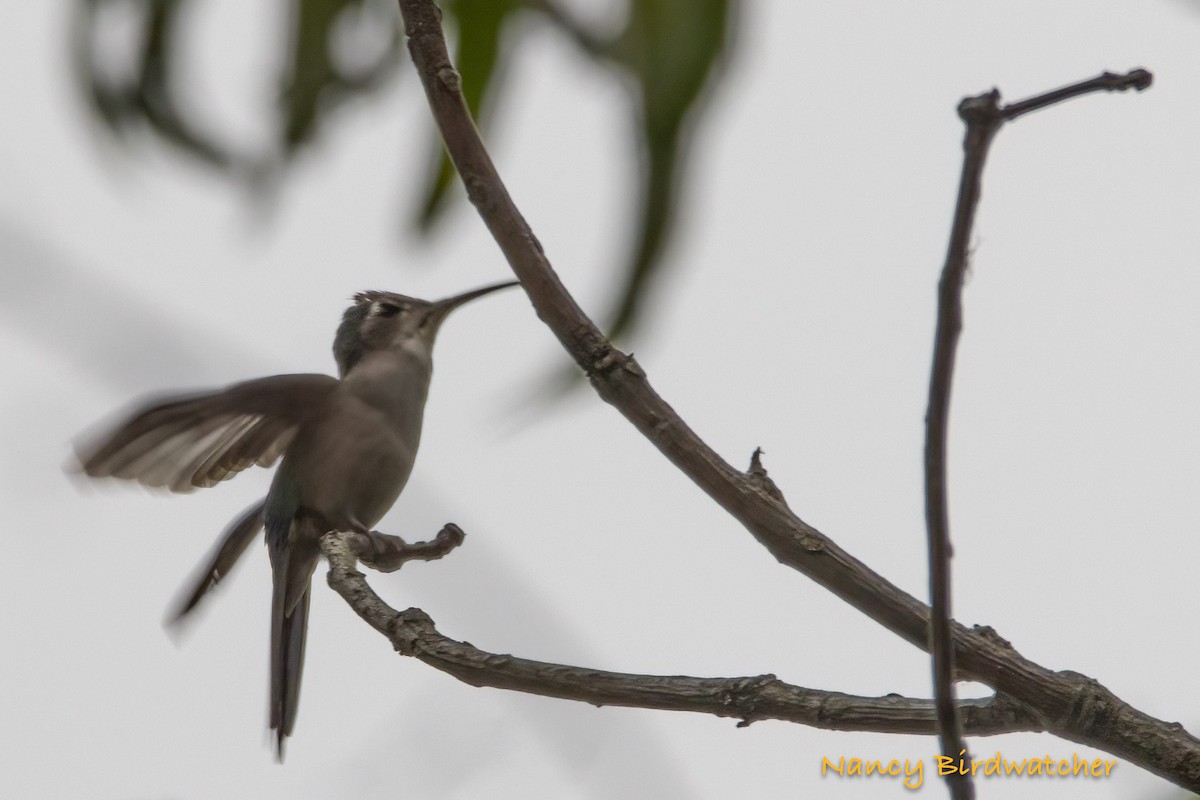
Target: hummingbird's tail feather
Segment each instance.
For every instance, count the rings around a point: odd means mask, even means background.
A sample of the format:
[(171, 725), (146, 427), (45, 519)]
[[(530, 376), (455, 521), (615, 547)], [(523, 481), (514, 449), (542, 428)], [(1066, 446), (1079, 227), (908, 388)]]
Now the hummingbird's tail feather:
[(226, 528), (214, 549), (198, 571), (194, 580), (191, 591), (181, 595), (169, 617), (168, 624), (176, 625), (196, 607), (205, 595), (226, 576), (264, 524), (265, 498), (249, 508)]
[[(306, 546), (302, 543), (289, 543), (288, 548), (273, 566), (273, 588), (271, 646), (270, 727), (275, 733), (276, 754), (279, 761), (283, 762), (285, 739), (292, 734), (296, 719), (304, 658), (308, 616), (311, 593), (309, 583), (317, 562), (317, 550), (315, 546)], [(304, 591), (293, 599), (289, 595), (289, 591), (300, 579), (301, 575), (306, 585)]]

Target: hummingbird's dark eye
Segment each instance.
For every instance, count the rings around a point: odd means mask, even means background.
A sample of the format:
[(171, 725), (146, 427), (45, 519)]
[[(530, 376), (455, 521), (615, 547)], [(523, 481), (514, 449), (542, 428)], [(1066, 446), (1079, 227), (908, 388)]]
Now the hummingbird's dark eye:
[(401, 306), (391, 303), (380, 302), (378, 305), (377, 315), (384, 317), (395, 317), (401, 310)]

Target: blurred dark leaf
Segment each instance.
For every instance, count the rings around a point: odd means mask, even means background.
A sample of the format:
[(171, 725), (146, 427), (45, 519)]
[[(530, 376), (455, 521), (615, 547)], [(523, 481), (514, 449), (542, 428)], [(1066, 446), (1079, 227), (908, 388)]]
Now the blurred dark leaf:
[(101, 121), (119, 138), (123, 138), (131, 121), (143, 123), (164, 140), (190, 156), (213, 167), (228, 170), (234, 165), (233, 155), (207, 134), (201, 132), (180, 108), (173, 94), (173, 56), (177, 48), (177, 37), (184, 0), (144, 0), (140, 57), (135, 74), (116, 80), (106, 80), (100, 63), (104, 55), (95, 34), (101, 15), (126, 4), (119, 0), (81, 0), (76, 28), (76, 59), (84, 73), (83, 77), (91, 104)]
[[(285, 67), (283, 100), (282, 153), (285, 159), (313, 137), (319, 125), (337, 102), (354, 94), (371, 92), (377, 88), (399, 63), (400, 25), (394, 2), (379, 2), (375, 0), (293, 0), (289, 4), (289, 58)], [(350, 68), (345, 62), (358, 53), (373, 49), (378, 53), (366, 63)], [(383, 32), (384, 38), (374, 42), (361, 41), (373, 32)]]
[(136, 99), (150, 125), (168, 141), (199, 159), (209, 162), (218, 167), (227, 168), (232, 164), (231, 156), (207, 136), (197, 131), (181, 112), (172, 94), (171, 79), (172, 56), (176, 49), (182, 0), (154, 0), (150, 6), (142, 65), (142, 79), (137, 88)]
[(332, 60), (332, 49), (330, 44), (338, 17), (349, 6), (355, 4), (358, 0), (298, 0), (290, 4), (290, 22), (292, 33), (290, 40), (290, 56), (287, 62), (283, 96), (284, 123), (282, 127), (285, 152), (290, 153), (311, 138), (318, 121), (322, 98), (341, 89), (341, 81)]
[[(182, 104), (174, 78), (187, 16), (197, 0), (76, 0), (75, 54), (83, 90), (97, 119), (122, 140), (132, 126), (147, 129), (189, 157), (241, 180), (256, 179), (287, 165), (298, 150), (314, 140), (345, 98), (376, 92), (402, 61), (400, 20), (394, 0), (286, 0), (285, 54), (277, 80), (281, 103), (263, 111), (274, 118), (279, 137), (267, 153), (239, 153), (196, 125), (196, 111)], [(457, 59), (467, 103), (485, 129), (491, 103), (509, 61), (521, 51), (518, 40), (538, 29), (513, 24), (523, 10), (539, 11), (553, 29), (579, 44), (581, 54), (631, 87), (629, 107), (639, 156), (636, 213), (628, 256), (617, 259), (618, 300), (608, 317), (611, 336), (633, 331), (653, 278), (658, 274), (677, 222), (683, 179), (688, 170), (688, 144), (712, 94), (710, 90), (728, 54), (737, 0), (629, 0), (628, 17), (616, 36), (588, 28), (551, 0), (442, 0), (448, 28), (457, 35)], [(420, 192), (417, 226), (428, 233), (442, 216), (457, 181), (440, 147)], [(138, 58), (119, 68), (131, 45), (106, 34), (105, 16), (132, 12), (138, 19), (132, 47)]]
[[(513, 15), (524, 7), (522, 0), (449, 0), (443, 4), (445, 19), (452, 20), (457, 32), (456, 62), (462, 79), (463, 93), (469, 108), (481, 129), (487, 128), (488, 99), (493, 95), (497, 76), (504, 71), (504, 63), (509, 54), (502, 41), (505, 28)], [(438, 138), (436, 146), (436, 160), (423, 192), (423, 201), (418, 212), (417, 223), (420, 229), (427, 232), (436, 224), (446, 206), (450, 191), (456, 183), (453, 167)]]
[(615, 59), (631, 72), (639, 88), (643, 156), (638, 231), (626, 268), (622, 294), (611, 318), (607, 332), (614, 338), (634, 330), (650, 279), (659, 270), (677, 218), (690, 138), (711, 93), (706, 91), (721, 67), (728, 49), (734, 7), (729, 0), (631, 0), (629, 23), (612, 49)]

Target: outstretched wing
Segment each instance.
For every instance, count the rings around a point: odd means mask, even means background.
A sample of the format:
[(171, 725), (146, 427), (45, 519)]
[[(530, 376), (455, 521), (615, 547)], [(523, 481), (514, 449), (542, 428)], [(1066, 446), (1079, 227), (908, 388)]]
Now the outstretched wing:
[(264, 525), (265, 498), (249, 508), (227, 527), (208, 557), (188, 584), (190, 588), (177, 602), (168, 619), (168, 624), (177, 625), (194, 610), (204, 597), (226, 577)]
[(299, 426), (320, 412), (339, 383), (335, 378), (317, 373), (276, 376), (239, 383), (220, 391), (167, 398), (147, 405), (112, 430), (94, 440), (76, 445), (81, 470), (91, 477), (113, 477), (134, 480), (145, 485), (183, 492), (213, 485), (252, 465), (269, 466), (277, 460), (293, 437)]

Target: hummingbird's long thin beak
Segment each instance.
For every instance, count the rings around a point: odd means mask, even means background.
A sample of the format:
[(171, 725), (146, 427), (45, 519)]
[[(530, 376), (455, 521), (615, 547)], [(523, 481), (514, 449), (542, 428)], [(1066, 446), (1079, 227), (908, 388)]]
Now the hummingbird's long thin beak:
[(496, 291), (520, 285), (518, 281), (510, 281), (468, 291), (436, 302), (430, 311), (425, 323), (437, 326), (455, 309), (471, 301)]

